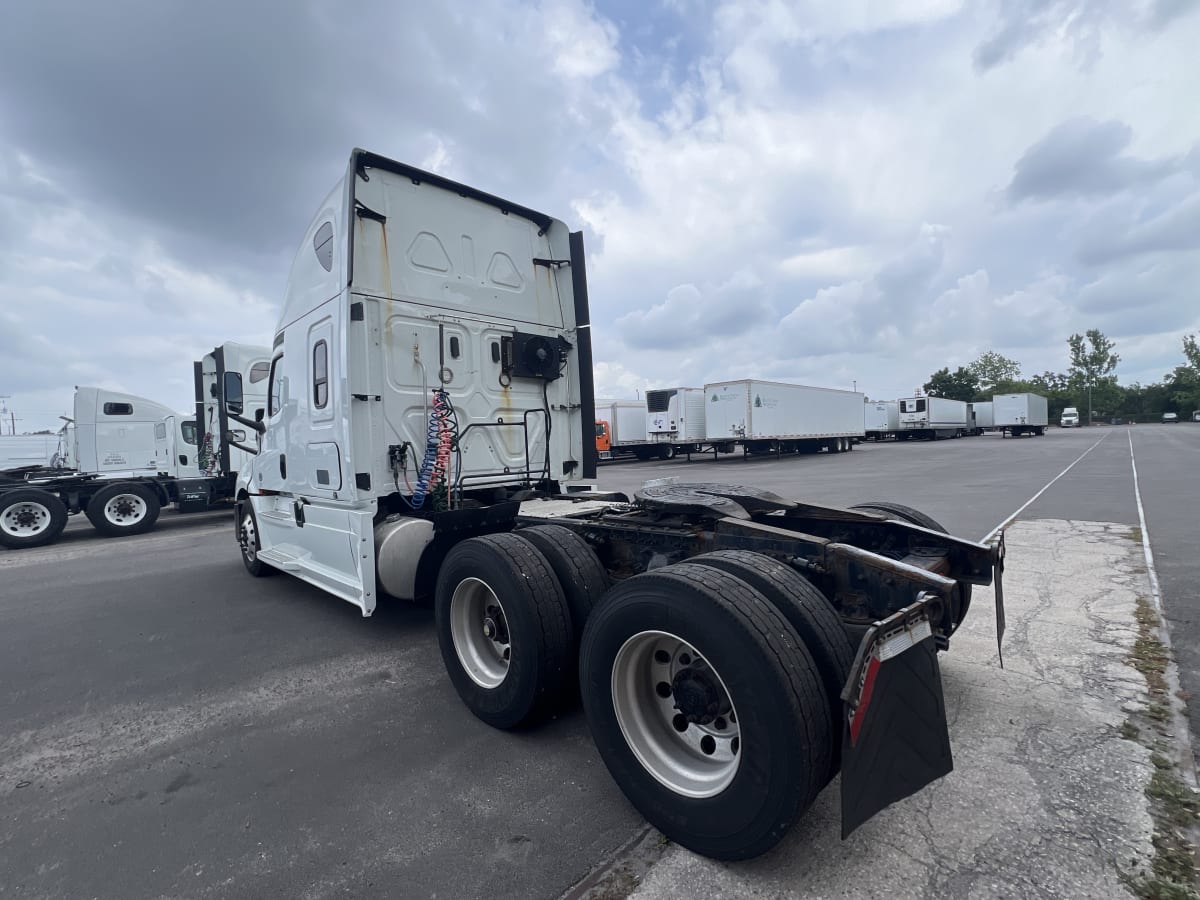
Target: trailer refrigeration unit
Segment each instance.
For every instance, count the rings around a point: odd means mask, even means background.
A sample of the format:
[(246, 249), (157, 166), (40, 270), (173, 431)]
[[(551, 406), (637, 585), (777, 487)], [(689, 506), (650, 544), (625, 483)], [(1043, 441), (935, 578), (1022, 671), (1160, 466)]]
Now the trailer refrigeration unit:
[(971, 419), (969, 423), (971, 434), (980, 435), (994, 430), (994, 409), (992, 401), (984, 401), (968, 404)]
[(898, 435), (900, 439), (927, 439), (932, 440), (961, 437), (968, 428), (967, 402), (936, 397), (923, 396), (899, 400), (900, 431)]
[(899, 401), (892, 401), (864, 402), (864, 439), (878, 441), (885, 440), (896, 435), (899, 428)]
[(834, 453), (852, 450), (854, 439), (864, 437), (864, 394), (802, 385), (754, 380), (740, 380), (710, 384), (705, 386), (707, 437), (710, 442), (729, 438), (739, 441), (747, 452), (815, 452), (824, 449)]
[[(205, 511), (233, 501), (238, 469), (257, 449), (245, 442), (256, 423), (252, 418), (236, 425), (237, 410), (265, 407), (266, 378), (252, 379), (255, 364), (269, 364), (269, 350), (228, 343), (195, 364), (196, 392), (210, 398), (193, 412), (178, 414), (168, 407), (142, 397), (90, 387), (76, 388), (74, 403), (75, 469), (68, 471), (46, 469), (0, 474), (0, 546), (16, 549), (52, 543), (61, 534), (69, 516), (83, 512), (99, 534), (114, 537), (144, 533), (154, 528), (163, 507), (173, 504), (179, 512)], [(210, 410), (212, 423), (221, 422), (220, 430), (205, 432), (196, 423)], [(208, 388), (218, 384), (223, 388), (214, 393)], [(250, 384), (241, 392), (243, 380)]]
[[(649, 441), (657, 447), (658, 456), (663, 459), (673, 458), (677, 453), (687, 453), (700, 451), (705, 441), (705, 393), (703, 388), (681, 388), (646, 390), (646, 430)], [(733, 446), (727, 446), (723, 448), (728, 452)]]
[(598, 458), (602, 460), (612, 459), (625, 454), (634, 454), (640, 459), (648, 459), (657, 454), (661, 448), (648, 442), (646, 427), (647, 421), (645, 404), (642, 400), (596, 401), (596, 447)]
[(992, 400), (994, 414), (993, 427), (1005, 436), (1019, 437), (1025, 434), (1036, 436), (1043, 436), (1048, 422), (1048, 407), (1047, 398), (1033, 393), (1020, 393), (1016, 394), (994, 395)]
[[(590, 325), (582, 237), (551, 216), (358, 149), (343, 178), (319, 209), (295, 258), (273, 346), (268, 410), (261, 428), (262, 450), (239, 477), (237, 538), (245, 569), (256, 577), (282, 569), (372, 614), (380, 600), (431, 599), (443, 663), (460, 698), (479, 719), (502, 729), (554, 715), (579, 693), (600, 756), (633, 804), (669, 838), (700, 853), (726, 859), (753, 857), (771, 848), (839, 771), (844, 833), (952, 769), (937, 656), (967, 613), (972, 585), (999, 584), (1003, 547), (954, 538), (918, 512), (888, 502), (838, 510), (798, 503), (755, 488), (712, 484), (647, 486), (634, 496), (567, 490), (567, 483), (595, 475)], [(836, 437), (862, 433), (862, 395), (851, 395), (855, 406)]]

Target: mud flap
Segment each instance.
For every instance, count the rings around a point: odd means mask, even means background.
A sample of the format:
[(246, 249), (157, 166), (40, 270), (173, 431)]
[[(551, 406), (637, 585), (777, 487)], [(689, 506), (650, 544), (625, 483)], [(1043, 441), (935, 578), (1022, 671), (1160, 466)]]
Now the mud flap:
[(842, 697), (844, 701), (841, 786), (843, 840), (882, 809), (913, 794), (953, 770), (945, 704), (933, 632), (925, 601), (921, 600), (874, 625), (863, 638)]

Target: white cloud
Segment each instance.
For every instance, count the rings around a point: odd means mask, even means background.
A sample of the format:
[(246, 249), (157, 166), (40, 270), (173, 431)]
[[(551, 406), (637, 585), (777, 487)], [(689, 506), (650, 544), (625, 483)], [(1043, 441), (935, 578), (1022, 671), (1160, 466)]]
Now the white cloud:
[[(120, 0), (114, 11), (79, 2), (77, 33), (65, 34), (37, 3), (15, 8), (0, 39), (0, 347), (17, 347), (21, 366), (4, 372), (0, 390), (21, 396), (30, 410), (61, 410), (82, 380), (153, 388), (165, 403), (187, 402), (190, 360), (222, 340), (269, 343), (292, 252), (311, 210), (340, 174), (351, 145), (365, 146), (561, 216), (587, 232), (598, 393), (628, 396), (644, 387), (757, 375), (867, 388), (874, 397), (909, 391), (936, 369), (996, 348), (1035, 371), (1064, 368), (1066, 335), (1099, 326), (1118, 342), (1123, 375), (1170, 369), (1182, 330), (1199, 328), (1196, 199), (1200, 194), (1200, 122), (1188, 112), (1200, 18), (1179, 1), (1001, 0), (983, 8), (946, 0), (858, 0), (847, 4), (677, 0), (609, 13), (580, 0), (457, 0), (403, 10), (366, 0), (355, 17), (299, 8), (283, 21), (239, 6), (179, 18), (147, 12), (133, 31)], [(269, 24), (280, 53), (265, 67), (256, 37)]]

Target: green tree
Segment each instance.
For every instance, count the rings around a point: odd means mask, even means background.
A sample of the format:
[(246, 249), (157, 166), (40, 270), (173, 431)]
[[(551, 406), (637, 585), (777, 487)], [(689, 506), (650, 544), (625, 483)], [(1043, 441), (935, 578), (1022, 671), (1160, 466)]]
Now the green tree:
[(1187, 364), (1199, 377), (1200, 375), (1200, 343), (1198, 343), (1196, 335), (1188, 334), (1183, 337), (1183, 350)]
[(966, 367), (978, 380), (979, 389), (986, 392), (994, 390), (997, 385), (1007, 382), (1017, 382), (1021, 376), (1021, 366), (1019, 362), (1008, 358), (995, 351), (987, 351)]
[(1046, 397), (1048, 405), (1048, 417), (1051, 422), (1056, 422), (1061, 418), (1062, 410), (1067, 407), (1075, 404), (1071, 395), (1069, 379), (1065, 374), (1045, 371), (1041, 374), (1032, 376), (1030, 380), (1030, 391)]
[(1121, 401), (1121, 393), (1113, 373), (1121, 358), (1114, 351), (1116, 344), (1097, 329), (1089, 329), (1085, 335), (1073, 334), (1067, 341), (1070, 354), (1070, 365), (1068, 376), (1072, 390), (1077, 394), (1079, 406), (1089, 409), (1089, 425), (1096, 412), (1102, 415), (1114, 413)]
[(923, 386), (925, 393), (931, 396), (953, 399), (969, 402), (975, 399), (975, 395), (978, 391), (978, 381), (974, 374), (967, 369), (960, 366), (952, 374), (947, 367), (935, 372)]

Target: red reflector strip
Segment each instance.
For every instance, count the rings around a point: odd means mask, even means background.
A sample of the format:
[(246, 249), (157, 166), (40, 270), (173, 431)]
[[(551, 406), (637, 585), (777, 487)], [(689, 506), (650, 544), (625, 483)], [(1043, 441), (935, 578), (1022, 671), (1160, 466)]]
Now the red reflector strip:
[(852, 746), (856, 744), (857, 738), (865, 718), (866, 712), (872, 696), (874, 682), (881, 664), (878, 658), (872, 654), (868, 664), (859, 701), (853, 714), (850, 724), (850, 734)]

